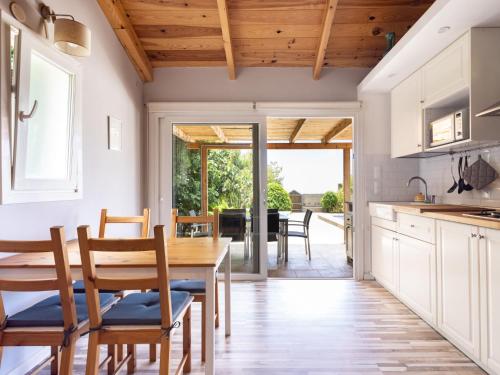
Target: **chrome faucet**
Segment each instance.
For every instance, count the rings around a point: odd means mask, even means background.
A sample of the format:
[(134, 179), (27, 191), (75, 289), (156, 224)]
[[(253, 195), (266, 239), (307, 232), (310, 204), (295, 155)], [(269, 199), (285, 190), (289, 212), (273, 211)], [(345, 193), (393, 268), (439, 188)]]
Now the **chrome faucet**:
[(409, 187), (412, 181), (416, 180), (420, 180), (424, 184), (425, 188), (425, 203), (434, 203), (434, 196), (431, 198), (428, 193), (428, 191), (427, 182), (422, 177), (418, 176), (414, 176), (409, 179), (407, 183), (407, 187)]

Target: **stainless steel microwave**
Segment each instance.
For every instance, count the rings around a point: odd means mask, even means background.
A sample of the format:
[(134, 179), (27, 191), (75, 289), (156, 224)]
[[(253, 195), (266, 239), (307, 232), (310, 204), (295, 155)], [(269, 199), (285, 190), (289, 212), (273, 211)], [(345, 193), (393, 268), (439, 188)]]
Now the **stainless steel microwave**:
[(465, 140), (469, 138), (469, 109), (465, 108), (433, 121), (429, 123), (430, 133), (430, 147), (435, 147), (460, 141)]

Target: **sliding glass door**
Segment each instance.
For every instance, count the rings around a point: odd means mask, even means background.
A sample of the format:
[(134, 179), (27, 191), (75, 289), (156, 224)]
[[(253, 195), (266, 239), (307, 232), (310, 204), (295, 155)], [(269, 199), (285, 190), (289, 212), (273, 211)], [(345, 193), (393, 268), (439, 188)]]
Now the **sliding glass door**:
[[(200, 216), (213, 215), (216, 210), (219, 214), (219, 236), (231, 238), (232, 272), (244, 274), (256, 274), (260, 272), (259, 241), (260, 192), (259, 173), (259, 129), (257, 124), (172, 123), (172, 207), (178, 210), (178, 215), (187, 216)], [(205, 224), (179, 224), (176, 229), (178, 236), (193, 237), (212, 236), (212, 226)]]

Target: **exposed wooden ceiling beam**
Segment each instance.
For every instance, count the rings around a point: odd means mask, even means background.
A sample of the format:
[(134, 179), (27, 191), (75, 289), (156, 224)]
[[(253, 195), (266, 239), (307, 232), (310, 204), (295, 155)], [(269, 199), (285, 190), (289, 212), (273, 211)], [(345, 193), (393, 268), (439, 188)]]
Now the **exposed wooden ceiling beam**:
[(120, 0), (97, 0), (104, 14), (127, 53), (143, 81), (153, 81), (153, 72), (151, 64), (133, 27), (125, 12)]
[(324, 16), (323, 21), (320, 38), (316, 54), (313, 70), (313, 79), (318, 80), (320, 77), (321, 71), (324, 61), (325, 56), (329, 41), (334, 18), (336, 9), (337, 8), (338, 0), (327, 0), (327, 5)]
[[(312, 150), (317, 149), (352, 149), (352, 142), (339, 142), (337, 143), (329, 143), (325, 144), (321, 143), (292, 143), (294, 144), (286, 143), (267, 143), (267, 149), (277, 149), (281, 150), (292, 149), (296, 150), (301, 149), (308, 149)], [(200, 149), (202, 147), (208, 149), (251, 149), (253, 148), (252, 144), (248, 143), (232, 143), (227, 144), (213, 143), (208, 144), (206, 143), (189, 143), (185, 146), (189, 149), (192, 150)]]
[(341, 132), (351, 125), (352, 121), (351, 119), (343, 119), (332, 128), (334, 129), (331, 130), (323, 137), (322, 142), (324, 144), (328, 144), (328, 142)]
[(305, 124), (306, 119), (299, 119), (296, 126), (293, 131), (290, 137), (289, 142), (290, 143), (296, 143), (294, 142), (298, 139), (303, 128), (304, 122)]
[(194, 140), (191, 136), (187, 135), (184, 131), (176, 126), (173, 126), (173, 134), (182, 140), (187, 143), (191, 143), (195, 141)]
[(218, 8), (224, 46), (229, 77), (230, 80), (236, 80), (236, 71), (232, 44), (231, 37), (229, 17), (227, 2), (226, 0), (217, 0), (217, 4)]
[(224, 143), (228, 143), (228, 140), (224, 133), (223, 129), (219, 126), (211, 126), (212, 129), (219, 139)]

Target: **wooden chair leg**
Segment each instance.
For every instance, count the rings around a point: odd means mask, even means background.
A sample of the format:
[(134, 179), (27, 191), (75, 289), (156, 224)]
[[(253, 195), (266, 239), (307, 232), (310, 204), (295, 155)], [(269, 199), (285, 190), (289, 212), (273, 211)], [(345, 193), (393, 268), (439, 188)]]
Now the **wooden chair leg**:
[(156, 362), (157, 356), (157, 348), (156, 344), (150, 344), (149, 357), (149, 359), (151, 363)]
[(215, 280), (215, 327), (218, 328), (220, 324), (219, 313), (219, 286), (217, 278)]
[(62, 348), (61, 356), (60, 373), (62, 375), (62, 374), (66, 375), (71, 375), (73, 370), (73, 366), (74, 356), (76, 348), (76, 340), (72, 339), (74, 340), (70, 340), (70, 342), (68, 346)]
[(170, 374), (169, 373), (170, 365), (170, 356), (171, 342), (168, 337), (164, 336), (163, 336), (161, 340), (160, 357), (160, 369), (159, 374), (166, 375)]
[(51, 349), (51, 356), (55, 356), (51, 364), (50, 374), (53, 375), (57, 375), (59, 374), (60, 362), (60, 358), (61, 358), (58, 346), (52, 346)]
[(99, 369), (99, 335), (98, 331), (89, 333), (88, 347), (87, 356), (86, 371), (86, 375), (98, 375)]
[(123, 345), (118, 343), (116, 351), (117, 362), (121, 362), (123, 359), (124, 358), (123, 353)]
[(109, 362), (108, 363), (108, 367), (107, 369), (108, 375), (114, 375), (118, 363), (117, 360), (117, 345), (108, 345), (108, 354), (111, 358)]
[(191, 307), (189, 307), (186, 312), (183, 318), (183, 357), (186, 356), (186, 361), (183, 368), (183, 373), (187, 373), (191, 372)]
[(132, 374), (135, 372), (136, 364), (136, 346), (132, 344), (128, 344), (127, 347), (127, 352), (130, 357), (127, 363), (127, 374)]
[(204, 298), (201, 303), (202, 307), (201, 316), (201, 326), (202, 330), (201, 335), (201, 358), (202, 362), (205, 362), (206, 354), (205, 337), (206, 339), (206, 323), (205, 319), (206, 311), (206, 302)]

